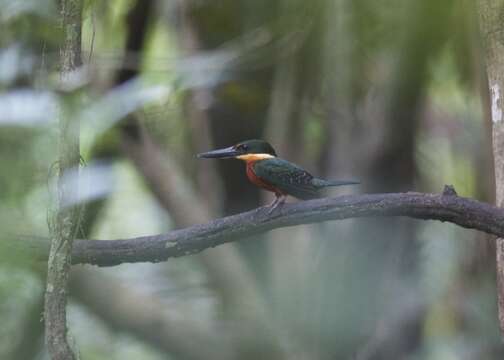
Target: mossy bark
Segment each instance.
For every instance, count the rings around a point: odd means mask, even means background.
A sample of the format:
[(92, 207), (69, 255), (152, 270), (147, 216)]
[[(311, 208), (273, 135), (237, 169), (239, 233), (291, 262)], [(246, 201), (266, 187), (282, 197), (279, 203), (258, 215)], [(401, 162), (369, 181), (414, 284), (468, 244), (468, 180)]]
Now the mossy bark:
[[(79, 208), (72, 204), (77, 200), (78, 189), (73, 181), (68, 181), (68, 175), (71, 170), (73, 176), (78, 176), (80, 158), (79, 143), (79, 125), (76, 119), (71, 117), (67, 110), (61, 108), (59, 122), (59, 155), (58, 164), (59, 170), (57, 199), (59, 204), (53, 228), (48, 264), (47, 284), (46, 288), (44, 317), (45, 321), (45, 335), (49, 354), (53, 360), (66, 359), (76, 359), (77, 356), (68, 341), (66, 318), (67, 291), (73, 241), (76, 235)], [(61, 19), (60, 25), (63, 36), (62, 44), (60, 48), (60, 76), (63, 83), (71, 72), (81, 65), (81, 24), (82, 0), (60, 0), (59, 5)]]

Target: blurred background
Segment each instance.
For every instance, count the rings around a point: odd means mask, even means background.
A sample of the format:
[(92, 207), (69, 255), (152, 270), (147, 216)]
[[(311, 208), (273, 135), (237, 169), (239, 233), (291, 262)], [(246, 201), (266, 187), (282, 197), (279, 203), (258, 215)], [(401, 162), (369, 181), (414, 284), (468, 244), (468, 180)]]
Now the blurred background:
[[(12, 233), (48, 237), (55, 209), (55, 182), (58, 154), (58, 116), (68, 116), (81, 122), (80, 224), (77, 237), (109, 240), (165, 232), (264, 205), (273, 198), (247, 182), (243, 164), (237, 161), (198, 161), (195, 153), (253, 138), (268, 139), (282, 157), (298, 163), (316, 175), (332, 179), (357, 178), (362, 186), (335, 190), (330, 194), (413, 191), (440, 192), (445, 184), (453, 184), (460, 195), (493, 202), (493, 176), (486, 78), (473, 0), (312, 0), (172, 0), (85, 0), (82, 17), (82, 67), (62, 82), (58, 73), (59, 46), (63, 38), (56, 1), (47, 0), (0, 0), (0, 229), (4, 244), (14, 240)], [(491, 240), (483, 234), (440, 223), (390, 218), (349, 220), (277, 230), (262, 236), (158, 264), (125, 264), (111, 268), (76, 266), (72, 269), (69, 309), (69, 332), (83, 359), (448, 359), (502, 359), (504, 352), (497, 326), (494, 257)], [(0, 359), (48, 359), (43, 343), (42, 305), (46, 264), (12, 254), (8, 247), (0, 246)]]

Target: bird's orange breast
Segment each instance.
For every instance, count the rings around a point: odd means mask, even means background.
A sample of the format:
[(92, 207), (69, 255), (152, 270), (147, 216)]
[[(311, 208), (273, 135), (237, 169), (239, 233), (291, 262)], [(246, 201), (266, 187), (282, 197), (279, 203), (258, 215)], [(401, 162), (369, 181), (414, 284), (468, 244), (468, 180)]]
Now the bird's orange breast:
[(283, 195), (284, 193), (280, 190), (271, 184), (265, 181), (259, 177), (255, 174), (253, 166), (255, 162), (254, 160), (250, 161), (246, 161), (246, 173), (249, 180), (254, 184), (266, 190), (273, 192), (278, 195)]

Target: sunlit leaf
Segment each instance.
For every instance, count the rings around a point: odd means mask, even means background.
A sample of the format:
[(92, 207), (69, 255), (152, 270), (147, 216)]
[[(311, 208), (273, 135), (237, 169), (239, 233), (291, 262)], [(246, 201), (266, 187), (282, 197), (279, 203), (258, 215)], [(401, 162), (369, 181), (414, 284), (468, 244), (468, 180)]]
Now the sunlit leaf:
[(171, 88), (167, 86), (155, 85), (148, 85), (144, 84), (139, 81), (131, 81), (113, 89), (101, 98), (92, 101), (92, 103), (80, 112), (79, 116), (84, 133), (88, 132), (93, 137), (102, 133), (114, 125), (118, 121), (149, 103), (165, 99), (171, 94)]
[(0, 125), (32, 126), (45, 124), (54, 120), (57, 112), (58, 99), (53, 93), (23, 89), (9, 92), (0, 96)]
[(113, 165), (102, 163), (94, 163), (79, 169), (72, 169), (66, 172), (63, 177), (63, 181), (65, 185), (72, 189), (79, 189), (74, 194), (75, 196), (68, 198), (62, 206), (72, 206), (106, 197), (110, 193), (114, 190), (114, 186)]
[(72, 71), (65, 72), (64, 77), (60, 74), (54, 75), (58, 77), (54, 82), (57, 89), (64, 92), (71, 92), (79, 89), (85, 86), (90, 82), (90, 78), (88, 69), (86, 66), (82, 66)]
[(34, 58), (25, 52), (20, 45), (16, 44), (0, 50), (0, 83), (7, 84), (11, 83), (20, 76), (29, 74), (33, 68), (34, 62)]
[(189, 88), (212, 87), (222, 82), (226, 79), (225, 74), (225, 70), (230, 68), (230, 63), (237, 58), (238, 54), (234, 51), (221, 50), (223, 51), (217, 51), (207, 52), (185, 58), (177, 64), (177, 69), (179, 77), (179, 85), (183, 88)]
[(53, 17), (57, 12), (54, 5), (54, 2), (49, 0), (0, 0), (0, 20), (2, 22), (6, 22), (21, 16), (31, 14), (37, 15), (43, 17)]

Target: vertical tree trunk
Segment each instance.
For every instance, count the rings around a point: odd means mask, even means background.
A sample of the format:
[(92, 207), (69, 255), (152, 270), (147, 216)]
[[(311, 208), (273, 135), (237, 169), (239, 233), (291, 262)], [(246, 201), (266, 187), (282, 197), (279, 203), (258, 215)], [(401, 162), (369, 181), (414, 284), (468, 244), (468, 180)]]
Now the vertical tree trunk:
[[(47, 283), (45, 298), (45, 310), (44, 314), (45, 322), (46, 341), (49, 353), (53, 360), (63, 360), (75, 359), (76, 356), (67, 339), (66, 314), (67, 292), (68, 279), (71, 262), (71, 250), (77, 227), (78, 217), (78, 207), (70, 205), (77, 197), (77, 189), (74, 181), (68, 181), (69, 171), (78, 172), (80, 158), (79, 145), (79, 124), (63, 108), (60, 113), (59, 126), (60, 130), (59, 141), (58, 209), (52, 234), (52, 239), (48, 265)], [(63, 82), (71, 72), (81, 64), (81, 22), (82, 4), (81, 0), (60, 0), (61, 29), (63, 34), (63, 42), (60, 48), (60, 75)], [(72, 176), (77, 176), (76, 172)]]
[[(487, 67), (488, 83), (490, 94), (492, 127), (493, 149), (495, 172), (496, 194), (496, 204), (502, 207), (504, 204), (504, 121), (503, 117), (504, 105), (503, 99), (504, 93), (504, 24), (502, 21), (502, 14), (504, 10), (504, 0), (480, 0), (478, 4), (479, 8), (480, 26), (481, 31), (486, 47), (486, 63)], [(498, 300), (499, 320), (501, 331), (504, 335), (504, 239), (497, 239), (496, 247)]]

